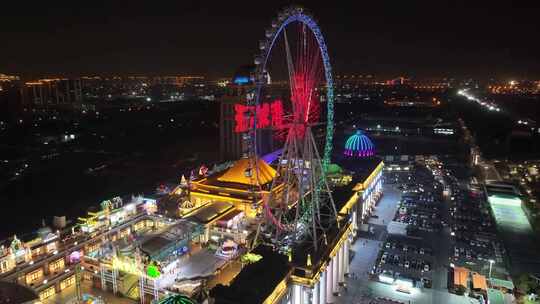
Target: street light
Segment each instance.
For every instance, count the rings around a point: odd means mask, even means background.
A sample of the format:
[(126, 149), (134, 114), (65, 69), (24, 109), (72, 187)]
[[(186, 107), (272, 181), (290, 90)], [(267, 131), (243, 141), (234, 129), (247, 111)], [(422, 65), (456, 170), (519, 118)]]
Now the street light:
[(489, 279), (491, 279), (492, 265), (496, 262), (492, 259), (489, 260), (490, 265), (489, 270)]

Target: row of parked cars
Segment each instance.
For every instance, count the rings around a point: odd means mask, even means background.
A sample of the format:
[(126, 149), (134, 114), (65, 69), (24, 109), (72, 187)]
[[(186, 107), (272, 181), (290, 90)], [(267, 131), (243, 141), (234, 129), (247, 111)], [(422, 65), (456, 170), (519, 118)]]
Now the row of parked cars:
[(451, 190), (450, 225), (453, 237), (453, 244), (450, 255), (452, 263), (465, 266), (471, 267), (475, 266), (488, 265), (490, 260), (495, 259), (496, 234), (496, 230), (494, 222), (489, 211), (489, 207), (487, 201), (482, 192), (460, 187), (458, 181), (450, 181), (448, 186)]
[(415, 231), (434, 232), (440, 229), (440, 192), (435, 187), (435, 182), (430, 172), (426, 172), (425, 167), (417, 165), (413, 171), (409, 172), (407, 182), (397, 186), (402, 193), (400, 201), (393, 220), (399, 222), (407, 224), (407, 235), (399, 234), (390, 234), (382, 245), (378, 262), (373, 271), (380, 274), (391, 274), (410, 279), (424, 287), (431, 287), (432, 281), (434, 257), (430, 242), (424, 241), (420, 238), (412, 237)]
[(440, 213), (439, 202), (433, 190), (435, 189), (431, 189), (427, 191), (425, 189), (422, 193), (404, 194), (400, 203), (398, 211), (395, 216), (394, 220), (400, 222), (408, 224), (411, 230), (417, 230), (429, 232), (436, 232), (441, 230), (443, 226), (440, 217)]
[(407, 256), (403, 256), (398, 254), (389, 254), (388, 252), (384, 252), (380, 260), (380, 265), (385, 264), (391, 264), (406, 268), (407, 269), (414, 269), (424, 271), (431, 271), (431, 263), (425, 260), (412, 258)]
[(417, 253), (423, 255), (425, 254), (430, 255), (432, 254), (432, 250), (429, 248), (422, 247), (418, 247), (414, 245), (410, 245), (397, 241), (386, 241), (384, 247), (387, 249), (391, 249), (403, 251), (405, 253)]

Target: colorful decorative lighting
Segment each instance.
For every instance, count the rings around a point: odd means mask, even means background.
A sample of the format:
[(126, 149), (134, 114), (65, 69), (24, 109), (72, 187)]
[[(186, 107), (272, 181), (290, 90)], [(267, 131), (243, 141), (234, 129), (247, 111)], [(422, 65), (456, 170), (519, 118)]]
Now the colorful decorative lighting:
[(261, 260), (263, 257), (260, 255), (252, 253), (245, 253), (241, 258), (242, 263), (249, 264), (255, 263)]
[(140, 276), (143, 274), (135, 262), (129, 260), (125, 260), (114, 256), (112, 260), (112, 267), (120, 271)]
[(364, 134), (361, 130), (357, 130), (355, 134), (348, 138), (345, 144), (345, 149), (344, 154), (347, 156), (366, 157), (373, 156), (375, 152), (375, 147), (372, 142), (367, 135)]
[(154, 264), (151, 264), (147, 266), (146, 273), (148, 277), (153, 278), (157, 278), (161, 276), (161, 272), (159, 270), (158, 266)]

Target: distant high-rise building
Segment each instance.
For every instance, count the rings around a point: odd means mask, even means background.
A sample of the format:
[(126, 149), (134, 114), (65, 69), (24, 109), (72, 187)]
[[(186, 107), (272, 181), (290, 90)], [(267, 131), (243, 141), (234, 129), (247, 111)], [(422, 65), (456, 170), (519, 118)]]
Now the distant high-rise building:
[(254, 68), (251, 66), (242, 66), (237, 71), (227, 89), (226, 93), (219, 99), (220, 105), (220, 156), (221, 160), (236, 160), (242, 157), (246, 149), (243, 137), (246, 133), (239, 132), (236, 130), (235, 105), (240, 104), (247, 105), (247, 94), (255, 87), (251, 79), (251, 74)]
[(0, 74), (0, 84), (4, 82), (11, 82), (18, 81), (20, 80), (19, 76), (12, 75)]
[[(235, 74), (231, 82), (228, 84), (226, 92), (220, 99), (220, 154), (222, 160), (235, 160), (246, 156), (249, 151), (248, 147), (249, 141), (247, 137), (249, 130), (253, 127), (248, 124), (251, 111), (258, 111), (258, 117), (263, 117), (262, 113), (266, 112), (266, 116), (270, 125), (276, 114), (270, 108), (272, 104), (279, 104), (281, 107), (283, 98), (288, 96), (289, 93), (288, 82), (286, 86), (279, 82), (267, 82), (264, 89), (264, 95), (255, 108), (248, 107), (247, 102), (249, 94), (254, 94), (255, 85), (252, 80), (252, 75), (254, 71), (254, 66), (242, 66)], [(259, 156), (263, 156), (269, 153), (275, 152), (279, 145), (276, 141), (276, 129), (269, 125), (262, 126), (258, 124), (256, 132), (256, 151)], [(270, 79), (269, 74), (265, 78)]]
[(0, 74), (0, 120), (8, 120), (13, 119), (16, 115), (21, 109), (20, 82), (19, 76), (15, 76)]
[(39, 79), (41, 80), (30, 82), (26, 82), (23, 88), (23, 93), (24, 103), (30, 105), (54, 105), (69, 104), (82, 103), (82, 87), (80, 79)]
[(242, 137), (243, 133), (236, 132), (235, 129), (236, 124), (235, 119), (235, 105), (241, 102), (240, 99), (243, 97), (236, 95), (226, 95), (221, 97), (220, 102), (220, 156), (221, 160), (235, 160), (241, 158), (243, 150), (242, 145)]

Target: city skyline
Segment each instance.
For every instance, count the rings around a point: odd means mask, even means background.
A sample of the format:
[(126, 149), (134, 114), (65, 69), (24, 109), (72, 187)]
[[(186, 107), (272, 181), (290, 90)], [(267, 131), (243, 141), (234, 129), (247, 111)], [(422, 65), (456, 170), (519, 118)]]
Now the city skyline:
[[(0, 65), (3, 73), (20, 75), (25, 78), (36, 78), (57, 75), (77, 76), (97, 74), (101, 75), (122, 74), (200, 74), (213, 77), (230, 75), (239, 66), (251, 62), (257, 50), (256, 41), (264, 36), (264, 28), (272, 18), (272, 12), (286, 4), (283, 0), (270, 4), (258, 4), (259, 9), (247, 2), (201, 4), (186, 1), (159, 7), (146, 3), (138, 3), (129, 7), (119, 4), (101, 4), (93, 2), (85, 7), (37, 5), (23, 9), (14, 4), (3, 11), (0, 23), (3, 29), (3, 40), (8, 42), (0, 51)], [(392, 3), (388, 1), (381, 3), (344, 4), (338, 8), (322, 4), (309, 3), (309, 9), (315, 13), (321, 21), (328, 44), (332, 45), (331, 54), (336, 74), (360, 73), (381, 75), (387, 77), (402, 75), (417, 77), (434, 77), (534, 78), (540, 76), (540, 65), (533, 56), (540, 51), (540, 44), (533, 38), (540, 24), (533, 14), (538, 3), (499, 6), (486, 2), (429, 3), (424, 1), (412, 3)]]

